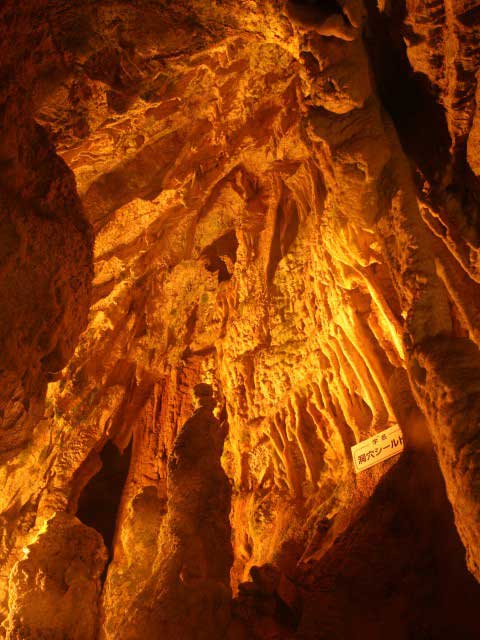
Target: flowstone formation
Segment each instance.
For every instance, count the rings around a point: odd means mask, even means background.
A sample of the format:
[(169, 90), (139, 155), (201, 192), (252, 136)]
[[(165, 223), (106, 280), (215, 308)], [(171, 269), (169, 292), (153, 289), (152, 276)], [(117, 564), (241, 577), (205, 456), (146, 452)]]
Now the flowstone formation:
[[(480, 296), (477, 72), (480, 52), (480, 12), (475, 2), (342, 0), (148, 1), (5, 0), (0, 10), (2, 139), (0, 273), (0, 456), (0, 637), (90, 640), (195, 639), (474, 638), (479, 636), (480, 572)], [(350, 447), (393, 425), (403, 431), (405, 453), (355, 475)]]

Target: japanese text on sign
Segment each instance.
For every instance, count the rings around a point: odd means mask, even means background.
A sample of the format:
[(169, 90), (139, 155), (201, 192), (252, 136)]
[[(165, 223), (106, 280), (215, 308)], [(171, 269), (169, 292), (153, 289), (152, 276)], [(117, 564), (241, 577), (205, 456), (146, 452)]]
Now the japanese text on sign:
[(351, 447), (355, 470), (358, 473), (376, 464), (402, 452), (404, 448), (402, 432), (398, 426), (393, 426)]

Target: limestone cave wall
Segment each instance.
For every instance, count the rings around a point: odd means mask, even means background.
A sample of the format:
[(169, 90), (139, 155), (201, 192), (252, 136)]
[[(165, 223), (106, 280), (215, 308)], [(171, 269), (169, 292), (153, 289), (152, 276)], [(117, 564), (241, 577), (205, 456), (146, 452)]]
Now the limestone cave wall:
[[(475, 0), (176, 0), (6, 0), (1, 4), (0, 161), (0, 636), (8, 639), (137, 640), (266, 639), (479, 638), (480, 570), (480, 132), (477, 91), (480, 51), (480, 7)], [(405, 452), (358, 475), (354, 473), (350, 447), (392, 425), (402, 428)]]

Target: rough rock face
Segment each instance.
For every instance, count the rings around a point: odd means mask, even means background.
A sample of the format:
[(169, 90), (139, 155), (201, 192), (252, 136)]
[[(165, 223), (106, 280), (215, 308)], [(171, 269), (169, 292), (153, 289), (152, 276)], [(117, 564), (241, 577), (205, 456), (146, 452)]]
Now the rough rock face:
[[(7, 76), (0, 93), (1, 111), (2, 140), (0, 146), (0, 155), (2, 167), (0, 182), (1, 211), (0, 270), (0, 291), (2, 302), (0, 313), (0, 417), (1, 423), (0, 456), (3, 463), (27, 446), (33, 428), (43, 414), (47, 382), (58, 374), (71, 356), (80, 332), (86, 326), (92, 275), (91, 234), (83, 214), (72, 174), (57, 155), (44, 130), (31, 118), (31, 104)], [(16, 80), (23, 76), (21, 66)]]
[[(231, 492), (229, 481), (220, 463), (225, 435), (213, 414), (214, 402), (210, 385), (200, 384), (195, 387), (200, 405), (191, 418), (182, 426), (170, 455), (167, 471), (167, 510), (160, 526), (152, 533), (144, 521), (149, 507), (154, 512), (161, 512), (160, 505), (154, 499), (149, 505), (144, 496), (137, 498), (136, 508), (128, 524), (121, 530), (131, 533), (127, 539), (120, 538), (110, 567), (103, 598), (104, 623), (100, 637), (119, 640), (123, 638), (152, 637), (167, 640), (183, 637), (201, 640), (225, 638), (228, 626), (231, 595), (229, 574), (232, 563), (229, 517)], [(139, 564), (138, 553), (140, 548), (143, 556)], [(132, 526), (136, 535), (131, 535)]]
[[(475, 2), (381, 2), (354, 0), (183, 1), (5, 1), (1, 7), (2, 63), (1, 219), (0, 262), (0, 365), (1, 385), (0, 609), (3, 638), (143, 638), (362, 638), (479, 637), (480, 567), (480, 306), (477, 80), (480, 18)], [(395, 424), (403, 430), (406, 453), (355, 476), (349, 447)], [(72, 608), (76, 597), (83, 600), (82, 614)]]
[[(66, 513), (59, 513), (47, 521), (35, 540), (24, 550), (25, 558), (17, 562), (10, 575), (9, 590), (9, 615), (5, 625), (7, 637), (18, 640), (45, 638), (59, 639), (67, 637), (78, 640), (95, 636), (98, 625), (98, 600), (101, 586), (100, 577), (106, 558), (105, 549), (100, 535)], [(79, 604), (83, 610), (79, 616)]]

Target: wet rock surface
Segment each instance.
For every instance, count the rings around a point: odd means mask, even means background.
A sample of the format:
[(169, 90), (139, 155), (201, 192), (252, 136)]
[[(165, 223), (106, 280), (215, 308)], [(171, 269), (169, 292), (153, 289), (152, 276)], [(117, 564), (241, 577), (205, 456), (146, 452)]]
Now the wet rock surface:
[[(338, 1), (157, 2), (6, 0), (0, 10), (1, 59), (0, 226), (0, 638), (229, 638), (477, 638), (480, 566), (479, 429), (480, 354), (477, 78), (480, 22), (475, 3)], [(392, 425), (401, 427), (406, 453), (354, 475), (350, 447)], [(85, 602), (81, 617), (71, 603), (78, 593)]]

